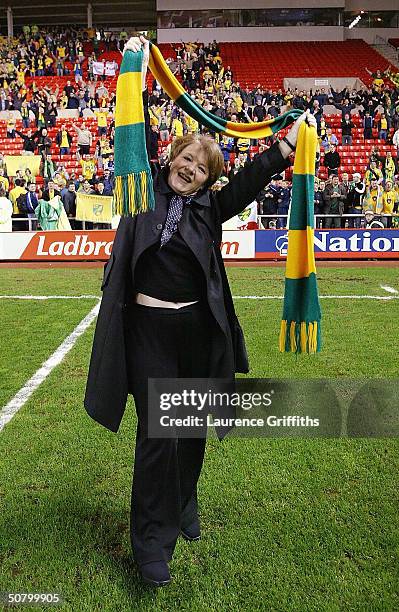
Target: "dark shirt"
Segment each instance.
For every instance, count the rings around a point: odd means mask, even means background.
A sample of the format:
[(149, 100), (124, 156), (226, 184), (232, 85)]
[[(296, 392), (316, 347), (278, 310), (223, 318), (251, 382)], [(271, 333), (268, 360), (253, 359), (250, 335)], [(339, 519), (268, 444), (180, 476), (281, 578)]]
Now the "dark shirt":
[(185, 302), (199, 300), (206, 295), (205, 277), (197, 259), (177, 230), (166, 244), (161, 248), (159, 242), (147, 249), (140, 257), (136, 265), (134, 282), (135, 290), (140, 293), (162, 300), (176, 302)]

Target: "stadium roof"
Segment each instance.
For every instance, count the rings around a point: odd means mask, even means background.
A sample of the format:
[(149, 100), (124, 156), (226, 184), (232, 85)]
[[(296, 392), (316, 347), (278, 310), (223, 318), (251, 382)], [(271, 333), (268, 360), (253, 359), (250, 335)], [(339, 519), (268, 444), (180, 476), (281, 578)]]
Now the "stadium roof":
[[(13, 12), (14, 28), (19, 28), (24, 25), (35, 24), (40, 26), (51, 25), (71, 25), (82, 26), (87, 25), (87, 9), (88, 3), (83, 0), (30, 0), (4, 0), (0, 9), (0, 23), (2, 34), (7, 33), (7, 7), (10, 6)], [(92, 0), (90, 3), (92, 7), (93, 25), (116, 27), (121, 26), (131, 29), (152, 29), (156, 27), (156, 0)]]

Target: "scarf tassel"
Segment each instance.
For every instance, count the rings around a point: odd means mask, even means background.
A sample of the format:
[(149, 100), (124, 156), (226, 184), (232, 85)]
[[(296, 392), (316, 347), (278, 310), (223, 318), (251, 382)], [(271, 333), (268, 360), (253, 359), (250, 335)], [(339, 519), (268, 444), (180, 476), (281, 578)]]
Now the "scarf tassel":
[(127, 175), (115, 177), (114, 200), (114, 214), (124, 216), (132, 216), (141, 213), (147, 212), (155, 209), (155, 201), (152, 182), (151, 170), (144, 170), (139, 172), (131, 173)]
[(320, 322), (316, 321), (312, 322), (301, 322), (282, 320), (281, 323), (279, 341), (279, 350), (283, 352), (306, 353), (313, 354), (320, 351), (321, 347), (321, 333)]

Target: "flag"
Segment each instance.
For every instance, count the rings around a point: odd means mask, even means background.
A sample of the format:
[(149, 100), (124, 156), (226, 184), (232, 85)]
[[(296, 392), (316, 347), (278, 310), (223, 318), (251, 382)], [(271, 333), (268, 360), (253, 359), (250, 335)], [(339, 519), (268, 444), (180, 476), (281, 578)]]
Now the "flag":
[(7, 155), (4, 158), (7, 170), (7, 174), (12, 177), (16, 176), (18, 169), (24, 174), (28, 167), (34, 177), (38, 176), (40, 173), (40, 168), (41, 156), (19, 155), (15, 156)]
[(78, 192), (76, 202), (76, 220), (89, 221), (97, 223), (111, 223), (112, 217), (112, 208), (113, 196), (102, 196), (95, 194), (89, 195)]

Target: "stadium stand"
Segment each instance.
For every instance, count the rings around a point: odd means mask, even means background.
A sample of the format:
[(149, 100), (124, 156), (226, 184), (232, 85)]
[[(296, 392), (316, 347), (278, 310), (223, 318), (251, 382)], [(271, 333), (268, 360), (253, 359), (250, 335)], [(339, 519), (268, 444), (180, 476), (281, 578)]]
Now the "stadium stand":
[[(395, 68), (361, 39), (344, 42), (284, 43), (226, 43), (207, 46), (189, 43), (177, 45), (161, 44), (160, 48), (165, 58), (172, 63), (177, 77), (204, 105), (209, 104), (209, 110), (215, 110), (217, 98), (227, 119), (238, 113), (238, 120), (245, 121), (252, 117), (243, 114), (242, 107), (245, 87), (251, 89), (252, 101), (249, 105), (249, 113), (255, 104), (254, 95), (259, 85), (265, 118), (270, 117), (272, 101), (276, 106), (278, 114), (292, 105), (317, 113), (319, 122), (322, 116), (337, 140), (337, 151), (340, 158), (338, 174), (348, 173), (351, 180), (355, 172), (364, 176), (369, 166), (374, 147), (378, 146), (379, 166), (384, 166), (387, 152), (391, 152), (396, 165), (398, 145), (391, 140), (399, 125), (398, 89), (390, 79), (386, 69), (396, 72)], [(29, 76), (27, 71), (21, 91), (29, 102), (50, 86), (49, 93), (57, 97), (57, 104), (62, 106), (63, 91), (69, 80), (78, 92), (85, 92), (89, 110), (105, 110), (107, 117), (105, 130), (112, 143), (112, 126), (117, 76), (93, 77), (92, 61), (121, 63), (120, 39), (94, 41), (79, 33), (59, 35), (72, 49), (71, 57), (65, 58), (63, 75)], [(51, 152), (54, 162), (62, 162), (67, 173), (78, 178), (82, 173), (82, 161), (77, 154), (77, 133), (72, 126), (82, 126), (83, 117), (58, 116), (54, 125), (47, 124), (48, 136), (52, 140)], [(319, 92), (315, 91), (292, 92), (283, 90), (284, 78), (321, 78), (359, 79), (368, 89), (336, 91), (329, 89), (319, 111), (313, 106)], [(180, 123), (177, 109), (168, 106), (164, 112), (166, 138), (160, 138), (163, 108), (167, 102), (149, 74), (148, 79), (149, 90), (153, 93), (151, 121), (158, 136), (157, 150), (152, 151), (152, 158), (161, 158), (173, 138), (174, 122)], [(12, 139), (7, 133), (7, 120), (0, 120), (0, 152), (4, 155), (18, 155), (22, 153), (23, 141), (18, 134)], [(92, 136), (89, 155), (98, 163), (98, 119), (89, 111), (83, 119)], [(352, 114), (351, 144), (343, 143), (341, 107), (346, 98), (350, 98)], [(62, 125), (72, 138), (68, 154), (61, 156), (59, 148), (54, 142)], [(82, 82), (74, 82), (74, 46), (81, 49)], [(328, 170), (325, 164), (325, 150), (320, 133), (320, 153), (318, 179), (328, 180)], [(220, 64), (211, 74), (209, 91), (203, 69), (211, 58), (219, 58)], [(225, 171), (229, 173), (239, 152), (236, 142), (227, 156)], [(365, 106), (370, 103), (372, 124), (370, 134), (365, 134), (364, 123)], [(244, 153), (252, 157), (258, 153), (264, 142), (251, 142)], [(10, 98), (8, 85), (13, 86), (12, 79), (4, 79), (3, 92)], [(96, 169), (92, 184), (102, 176), (103, 170), (101, 162)], [(97, 88), (106, 87), (107, 95), (103, 98), (94, 95)], [(17, 117), (15, 124), (17, 132), (24, 132), (21, 118)], [(383, 110), (388, 120), (385, 132), (380, 120)], [(40, 175), (36, 180), (37, 185), (44, 187), (45, 180)], [(181, 130), (191, 129), (183, 116)], [(52, 55), (56, 59), (55, 42), (51, 42)], [(195, 67), (194, 62), (198, 62), (194, 77), (190, 69)], [(285, 179), (291, 179), (291, 172), (287, 170)], [(27, 45), (33, 55), (31, 40)], [(33, 121), (30, 127), (35, 130), (36, 126)]]

